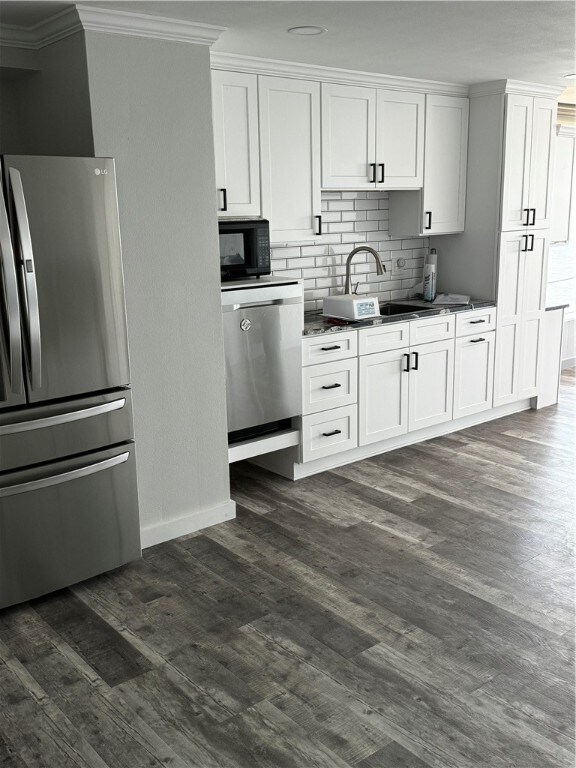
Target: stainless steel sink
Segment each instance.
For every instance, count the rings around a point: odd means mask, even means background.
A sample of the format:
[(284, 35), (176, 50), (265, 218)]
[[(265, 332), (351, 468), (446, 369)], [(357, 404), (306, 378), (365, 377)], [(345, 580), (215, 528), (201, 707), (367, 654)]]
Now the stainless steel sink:
[(402, 314), (425, 313), (435, 308), (433, 307), (424, 307), (417, 305), (401, 304), (397, 304), (393, 302), (385, 302), (380, 305), (380, 312), (382, 316), (389, 316)]

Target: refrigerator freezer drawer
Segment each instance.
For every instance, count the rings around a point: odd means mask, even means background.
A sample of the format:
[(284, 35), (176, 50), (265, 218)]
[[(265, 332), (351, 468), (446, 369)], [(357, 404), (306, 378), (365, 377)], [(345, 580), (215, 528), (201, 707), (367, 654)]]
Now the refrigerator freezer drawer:
[(133, 436), (131, 393), (129, 389), (80, 399), (0, 413), (0, 471), (12, 470), (102, 448), (131, 440)]
[(67, 586), (117, 567), (140, 556), (140, 543), (134, 445), (130, 443), (115, 448), (0, 476), (0, 609)]

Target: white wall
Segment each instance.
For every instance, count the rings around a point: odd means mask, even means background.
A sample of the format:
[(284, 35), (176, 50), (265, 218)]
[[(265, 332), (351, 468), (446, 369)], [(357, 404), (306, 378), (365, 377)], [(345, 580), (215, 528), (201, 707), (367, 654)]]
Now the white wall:
[(225, 401), (225, 371), (223, 355), (212, 127), (209, 50), (206, 46), (90, 32), (85, 33), (95, 155), (115, 157), (123, 251), (132, 376), (139, 490), (144, 546), (234, 515), (234, 506), (229, 497)]
[(3, 83), (2, 96), (9, 97), (9, 107), (3, 100), (3, 108), (0, 112), (1, 153), (77, 156), (93, 156), (93, 145), (84, 38), (82, 31), (73, 35), (41, 49), (35, 53), (34, 61), (39, 71), (33, 72), (6, 67), (13, 57), (4, 55), (12, 50), (3, 48), (2, 55), (3, 67), (11, 71), (17, 78)]

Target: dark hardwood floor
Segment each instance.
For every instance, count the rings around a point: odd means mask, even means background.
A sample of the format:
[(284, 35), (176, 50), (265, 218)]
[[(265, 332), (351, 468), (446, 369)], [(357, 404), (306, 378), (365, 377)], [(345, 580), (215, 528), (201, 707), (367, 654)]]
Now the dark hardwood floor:
[(348, 768), (571, 768), (574, 764), (574, 563), (573, 556), (575, 371), (565, 374), (560, 406), (529, 411), (293, 483), (244, 464), (232, 467), (233, 496), (238, 502), (238, 519), (145, 551), (143, 561), (0, 614), (0, 767), (5, 768)]

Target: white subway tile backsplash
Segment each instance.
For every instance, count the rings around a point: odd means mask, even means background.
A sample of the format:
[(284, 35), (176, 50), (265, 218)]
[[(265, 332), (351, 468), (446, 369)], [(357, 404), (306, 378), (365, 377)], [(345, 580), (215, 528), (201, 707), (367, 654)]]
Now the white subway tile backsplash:
[(379, 208), (379, 199), (367, 199), (365, 200), (359, 200), (355, 201), (357, 211), (358, 210), (373, 210)]
[(292, 269), (293, 268), (298, 268), (302, 269), (313, 268), (315, 267), (315, 263), (314, 258), (303, 258), (302, 257), (295, 259), (288, 259), (288, 267)]
[(341, 221), (344, 222), (365, 221), (367, 217), (367, 211), (344, 211), (340, 213)]
[(357, 200), (359, 201), (347, 200), (328, 200), (327, 205), (328, 206), (327, 210), (332, 211), (337, 211), (354, 210), (356, 205), (366, 204), (367, 201)]
[[(366, 252), (358, 252), (352, 265), (353, 282), (358, 284), (358, 292), (376, 295), (382, 300), (409, 297), (422, 278), (423, 258), (427, 251), (428, 242), (427, 238), (392, 239), (388, 230), (388, 192), (372, 191), (338, 191), (322, 192), (323, 223), (325, 234), (313, 240), (283, 244), (274, 244), (272, 252), (272, 271), (279, 277), (302, 278), (304, 282), (305, 310), (321, 309), (323, 296), (343, 293), (346, 258), (352, 249), (359, 245), (369, 245), (378, 251), (386, 268), (386, 274), (378, 276), (372, 255)], [(399, 279), (392, 275), (392, 261), (400, 257), (407, 259), (407, 268)]]

